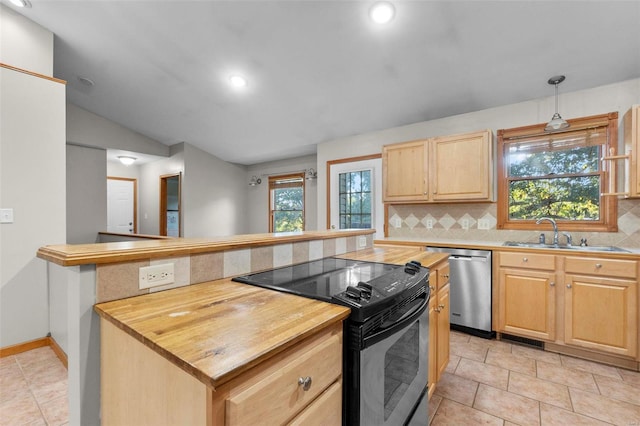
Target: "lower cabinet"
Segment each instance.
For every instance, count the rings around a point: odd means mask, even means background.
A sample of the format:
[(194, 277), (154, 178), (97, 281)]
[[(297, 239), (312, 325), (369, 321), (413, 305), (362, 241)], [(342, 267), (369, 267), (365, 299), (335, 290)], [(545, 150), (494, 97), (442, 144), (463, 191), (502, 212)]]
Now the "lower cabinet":
[(429, 348), (428, 377), (428, 394), (430, 398), (435, 390), (436, 384), (440, 379), (448, 364), (450, 356), (450, 305), (449, 266), (448, 261), (432, 266), (429, 279), (431, 288), (431, 296), (429, 306)]
[(639, 318), (638, 303), (638, 262), (634, 260), (593, 257), (566, 256), (525, 252), (500, 252), (498, 268), (499, 310), (497, 331), (552, 343), (558, 348), (574, 348), (609, 355), (640, 359), (638, 349)]
[(208, 426), (217, 425), (285, 424), (306, 425), (342, 425), (342, 323), (335, 324), (311, 336), (271, 358), (250, 368), (214, 389), (208, 386), (106, 320), (101, 318), (101, 412), (103, 425), (168, 425), (183, 424)]

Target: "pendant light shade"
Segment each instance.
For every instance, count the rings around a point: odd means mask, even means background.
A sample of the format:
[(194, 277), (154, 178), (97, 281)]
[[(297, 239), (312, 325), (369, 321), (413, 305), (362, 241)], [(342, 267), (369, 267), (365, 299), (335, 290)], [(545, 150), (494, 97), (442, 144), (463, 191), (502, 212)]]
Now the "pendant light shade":
[(548, 80), (548, 84), (555, 86), (555, 112), (551, 120), (547, 124), (545, 128), (545, 132), (551, 132), (561, 130), (569, 127), (569, 125), (560, 115), (558, 111), (558, 84), (565, 80), (565, 76), (562, 75), (552, 77)]

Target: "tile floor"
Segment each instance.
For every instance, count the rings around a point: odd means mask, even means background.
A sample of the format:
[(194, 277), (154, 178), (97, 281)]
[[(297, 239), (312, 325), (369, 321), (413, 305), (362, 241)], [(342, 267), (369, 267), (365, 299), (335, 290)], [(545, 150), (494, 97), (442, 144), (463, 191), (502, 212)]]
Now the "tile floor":
[(0, 358), (0, 426), (29, 425), (50, 425), (54, 426), (67, 425), (68, 421), (67, 380), (67, 371), (50, 347), (42, 347), (33, 350), (21, 353), (17, 355)]
[[(504, 342), (487, 340), (452, 331), (450, 363), (429, 404), (430, 425), (474, 425), (478, 424), (499, 425), (607, 425), (640, 426), (640, 373), (613, 367)], [(67, 407), (67, 371), (50, 348), (45, 347), (0, 359), (0, 425), (66, 425), (68, 416)]]
[(450, 362), (430, 401), (429, 408), (431, 426), (442, 425), (473, 425), (478, 424), (501, 425), (607, 425), (640, 426), (640, 373), (622, 369), (500, 341), (483, 339), (452, 331)]

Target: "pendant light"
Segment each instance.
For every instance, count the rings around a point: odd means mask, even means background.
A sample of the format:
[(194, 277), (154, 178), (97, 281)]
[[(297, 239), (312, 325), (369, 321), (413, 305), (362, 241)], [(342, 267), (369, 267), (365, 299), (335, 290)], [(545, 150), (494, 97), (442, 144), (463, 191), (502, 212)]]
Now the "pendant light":
[(552, 77), (548, 80), (548, 84), (555, 86), (555, 113), (552, 118), (547, 124), (545, 128), (545, 132), (551, 132), (561, 130), (569, 127), (569, 125), (560, 115), (558, 111), (558, 85), (565, 80), (565, 76), (562, 75)]

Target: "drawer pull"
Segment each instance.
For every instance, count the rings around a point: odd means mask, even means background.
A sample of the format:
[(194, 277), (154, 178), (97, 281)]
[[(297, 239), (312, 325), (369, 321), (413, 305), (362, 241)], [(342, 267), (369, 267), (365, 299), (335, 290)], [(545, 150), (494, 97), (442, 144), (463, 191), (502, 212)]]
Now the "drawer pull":
[(429, 287), (432, 292), (435, 291), (435, 287), (433, 286), (429, 286)]
[(602, 264), (598, 263), (597, 264), (596, 262), (595, 267), (598, 269), (602, 268)]
[(438, 313), (440, 313), (442, 309), (440, 308), (434, 308), (434, 311)]
[(302, 387), (304, 391), (308, 391), (309, 390), (312, 383), (312, 378), (309, 376), (305, 377), (299, 377), (298, 380), (298, 385)]
[(444, 304), (440, 304), (439, 306), (438, 304), (439, 309), (442, 309), (446, 306)]
[(555, 282), (551, 281), (553, 282), (550, 282), (550, 286), (552, 287), (555, 286)]
[(449, 279), (449, 274), (443, 274), (442, 277), (448, 279)]
[(572, 287), (571, 284), (567, 284), (566, 287), (569, 289)]
[(524, 263), (528, 262), (528, 258), (524, 257), (523, 260), (523, 262), (526, 262)]

